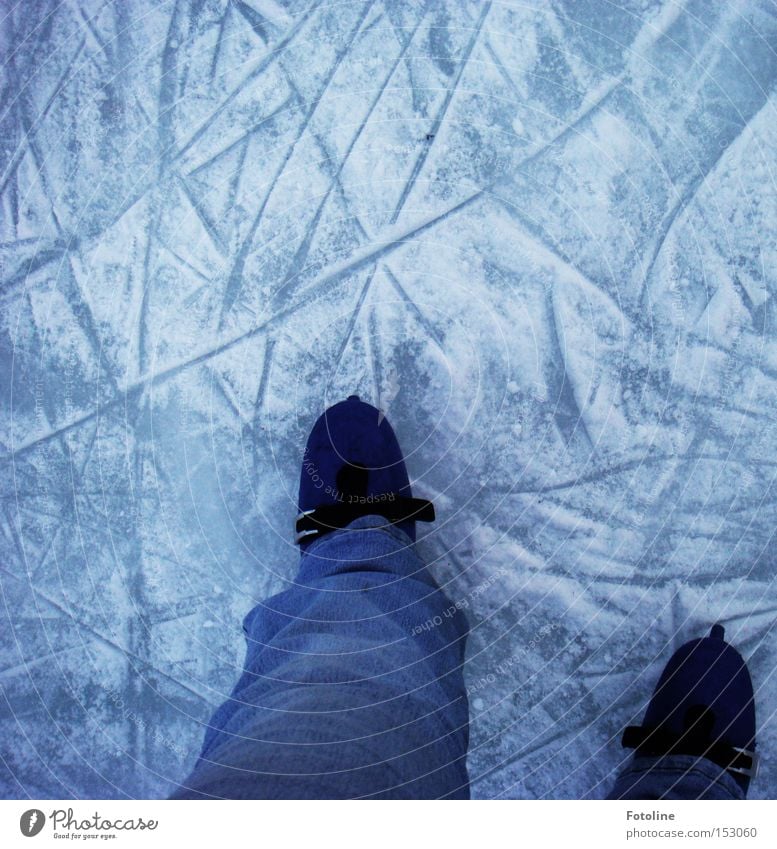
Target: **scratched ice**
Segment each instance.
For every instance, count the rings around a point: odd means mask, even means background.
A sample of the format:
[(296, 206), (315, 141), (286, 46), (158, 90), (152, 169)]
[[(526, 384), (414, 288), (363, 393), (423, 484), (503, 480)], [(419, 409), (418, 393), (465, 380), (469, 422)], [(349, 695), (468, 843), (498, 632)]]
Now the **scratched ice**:
[(0, 788), (10, 797), (164, 796), (192, 765), (208, 717), (236, 680), (243, 654), (240, 619), (254, 603), (291, 581), (297, 561), (290, 532), (304, 434), (325, 405), (353, 392), (383, 407), (398, 430), (418, 492), (435, 500), (440, 519), (418, 543), (435, 574), (472, 620), (467, 672), (472, 712), (471, 779), (476, 797), (602, 797), (624, 756), (618, 734), (638, 717), (670, 651), (719, 620), (749, 661), (756, 688), (765, 769), (751, 796), (777, 794), (775, 519), (777, 515), (777, 18), (770, 2), (546, 2), (218, 0), (2, 2), (2, 317), (0, 579)]

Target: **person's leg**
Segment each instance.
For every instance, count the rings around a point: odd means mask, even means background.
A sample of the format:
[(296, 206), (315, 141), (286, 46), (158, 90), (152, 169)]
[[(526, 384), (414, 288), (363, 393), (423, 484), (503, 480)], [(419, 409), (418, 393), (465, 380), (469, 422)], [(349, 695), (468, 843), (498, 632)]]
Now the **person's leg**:
[(306, 548), (294, 586), (253, 609), (243, 622), (248, 645), (245, 669), (229, 700), (216, 711), (209, 725), (199, 762), (174, 798), (467, 798), (468, 705), (462, 675), (467, 626), (463, 613), (444, 595), (416, 554), (408, 536), (382, 517), (369, 515), (318, 539)]
[(730, 774), (710, 760), (686, 755), (671, 755), (662, 757), (634, 757), (626, 767), (619, 773), (608, 799), (636, 800), (679, 799), (736, 800), (745, 798), (745, 791)]

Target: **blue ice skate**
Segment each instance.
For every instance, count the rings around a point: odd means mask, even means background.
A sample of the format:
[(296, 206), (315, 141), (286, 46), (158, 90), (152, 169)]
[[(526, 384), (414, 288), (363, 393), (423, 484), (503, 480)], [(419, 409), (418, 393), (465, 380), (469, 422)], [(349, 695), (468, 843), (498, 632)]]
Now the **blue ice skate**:
[(757, 773), (757, 756), (755, 752), (756, 721), (753, 686), (745, 661), (726, 640), (723, 626), (717, 624), (712, 627), (709, 636), (687, 642), (671, 657), (660, 678), (646, 712), (642, 725), (626, 727), (622, 741), (623, 747), (636, 749), (637, 755), (658, 756), (681, 754), (706, 758), (728, 771), (747, 793), (750, 781)]
[(415, 542), (415, 521), (431, 522), (435, 519), (433, 503), (423, 499), (413, 498), (404, 459), (393, 429), (380, 411), (354, 395), (328, 409), (319, 417), (309, 436), (302, 463), (299, 493), (299, 513), (296, 523), (296, 540), (303, 549), (327, 533), (345, 527), (356, 519), (366, 515), (379, 515), (400, 528)]

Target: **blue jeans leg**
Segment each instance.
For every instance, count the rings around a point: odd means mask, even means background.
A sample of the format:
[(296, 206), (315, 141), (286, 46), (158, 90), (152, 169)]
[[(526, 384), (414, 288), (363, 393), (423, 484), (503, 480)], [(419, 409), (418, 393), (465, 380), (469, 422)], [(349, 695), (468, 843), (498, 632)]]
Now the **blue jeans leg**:
[(608, 799), (644, 800), (665, 799), (669, 800), (692, 799), (725, 800), (746, 798), (743, 790), (731, 775), (710, 760), (687, 755), (673, 755), (661, 757), (634, 757), (618, 776)]
[(417, 555), (408, 536), (378, 516), (367, 516), (312, 543), (303, 555), (295, 585), (252, 609), (243, 622), (248, 646), (244, 671), (228, 700), (217, 709), (208, 726), (200, 758), (175, 798), (469, 798), (466, 758), (468, 739), (468, 706), (463, 679), (464, 650), (468, 631), (465, 615), (443, 593)]

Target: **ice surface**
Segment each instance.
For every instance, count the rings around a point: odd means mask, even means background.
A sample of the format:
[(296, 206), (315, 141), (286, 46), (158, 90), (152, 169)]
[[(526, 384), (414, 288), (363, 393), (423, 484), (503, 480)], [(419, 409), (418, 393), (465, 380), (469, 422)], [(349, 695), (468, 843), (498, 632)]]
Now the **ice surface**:
[(241, 617), (260, 599), (288, 584), (297, 564), (291, 534), (299, 462), (306, 431), (324, 406), (354, 392), (386, 409), (401, 438), (419, 494), (436, 499), (440, 519), (418, 544), (451, 597), (465, 604), (472, 626), (467, 675), (472, 707), (471, 778), (476, 797), (602, 797), (625, 754), (617, 742), (622, 728), (639, 717), (658, 673), (674, 648), (720, 621), (748, 661), (756, 684), (764, 771), (751, 796), (777, 795), (775, 520), (777, 513), (777, 14), (773, 3), (651, 0), (521, 2), (222, 0), (5, 0), (2, 4), (2, 314), (0, 790), (9, 797), (164, 796), (193, 764), (207, 718), (237, 679), (243, 655)]

